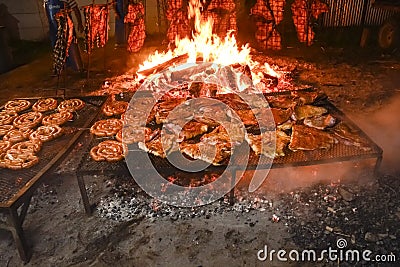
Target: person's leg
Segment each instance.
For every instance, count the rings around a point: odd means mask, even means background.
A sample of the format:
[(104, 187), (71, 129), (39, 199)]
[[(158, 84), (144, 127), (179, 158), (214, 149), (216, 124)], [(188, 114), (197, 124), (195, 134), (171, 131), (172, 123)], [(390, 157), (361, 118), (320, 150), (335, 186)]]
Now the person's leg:
[(53, 26), (55, 25), (50, 24), (49, 27), (49, 35), (52, 48), (56, 47), (55, 46), (56, 41), (57, 37), (57, 28)]
[(115, 18), (115, 42), (117, 46), (121, 46), (126, 44), (126, 37), (124, 20), (125, 8), (124, 0), (117, 0), (116, 8), (118, 13), (121, 15)]

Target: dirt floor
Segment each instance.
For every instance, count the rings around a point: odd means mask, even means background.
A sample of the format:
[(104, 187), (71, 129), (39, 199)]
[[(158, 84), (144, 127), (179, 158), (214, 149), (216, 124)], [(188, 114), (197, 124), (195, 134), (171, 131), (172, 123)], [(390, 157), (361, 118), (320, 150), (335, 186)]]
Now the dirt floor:
[[(352, 170), (342, 172), (339, 179), (333, 175), (335, 171), (317, 179), (311, 172), (304, 172), (301, 179), (294, 181), (285, 181), (286, 177), (282, 174), (282, 180), (264, 184), (262, 189), (252, 194), (248, 193), (245, 187), (239, 187), (236, 193), (237, 202), (232, 207), (226, 198), (196, 209), (181, 209), (167, 206), (154, 201), (133, 184), (128, 177), (105, 176), (100, 174), (90, 177), (85, 177), (91, 197), (103, 197), (92, 217), (84, 213), (74, 171), (79, 157), (79, 148), (64, 161), (58, 172), (51, 175), (39, 188), (34, 196), (24, 224), (25, 233), (33, 252), (31, 260), (25, 266), (258, 266), (377, 266), (377, 262), (352, 262), (342, 259), (314, 262), (279, 261), (275, 252), (273, 259), (258, 260), (266, 254), (262, 250), (267, 246), (268, 251), (282, 249), (286, 251), (312, 249), (319, 252), (327, 248), (338, 249), (337, 241), (347, 241), (346, 249), (363, 251), (370, 250), (373, 255), (394, 255), (400, 262), (400, 169), (399, 164), (400, 152), (400, 118), (400, 57), (398, 53), (384, 54), (372, 48), (363, 50), (357, 47), (326, 47), (315, 45), (309, 48), (291, 48), (275, 53), (261, 53), (254, 51), (254, 59), (267, 57), (270, 63), (293, 68), (297, 80), (314, 86), (324, 91), (332, 102), (342, 110), (374, 140), (384, 150), (384, 159), (377, 178), (370, 173), (359, 174), (354, 180)], [(51, 75), (51, 57), (47, 49), (39, 50), (32, 61), (0, 76), (0, 103), (16, 97), (59, 95), (61, 89), (66, 89), (66, 96), (77, 96), (90, 93), (100, 88), (106, 78), (122, 74), (135, 67), (150, 53), (160, 46), (157, 42), (148, 42), (140, 54), (129, 55), (122, 49), (116, 49), (110, 44), (106, 50), (98, 50), (92, 57), (89, 80), (86, 73), (69, 73), (59, 80)], [(0, 266), (24, 266), (19, 257), (11, 233), (0, 229)], [(118, 218), (110, 215), (110, 209), (123, 214), (124, 208), (135, 212)], [(393, 263), (383, 263), (378, 266), (399, 266)]]

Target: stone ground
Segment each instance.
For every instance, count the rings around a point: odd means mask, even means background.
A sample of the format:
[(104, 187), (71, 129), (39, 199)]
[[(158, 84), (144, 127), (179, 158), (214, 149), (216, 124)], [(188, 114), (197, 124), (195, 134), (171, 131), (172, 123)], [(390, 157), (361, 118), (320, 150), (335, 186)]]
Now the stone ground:
[[(355, 46), (341, 47), (330, 47), (317, 44), (310, 48), (293, 48), (274, 53), (262, 54), (255, 52), (255, 58), (268, 58), (269, 62), (280, 66), (290, 65), (295, 69), (296, 79), (312, 85), (324, 91), (334, 103), (365, 131), (384, 151), (384, 159), (378, 177), (371, 177), (370, 173), (357, 175), (356, 179), (345, 179), (353, 174), (344, 170), (340, 180), (331, 178), (330, 172), (320, 181), (305, 171), (303, 179), (287, 182), (282, 174), (282, 181), (268, 184), (254, 194), (249, 194), (243, 185), (237, 191), (237, 203), (232, 207), (224, 199), (197, 209), (178, 209), (155, 203), (125, 177), (86, 176), (91, 196), (103, 196), (103, 202), (126, 201), (125, 204), (139, 207), (137, 213), (129, 220), (119, 221), (104, 215), (99, 208), (92, 216), (85, 216), (75, 176), (72, 171), (75, 160), (67, 158), (60, 174), (54, 174), (41, 185), (35, 194), (24, 224), (25, 233), (33, 251), (32, 259), (26, 266), (221, 266), (317, 266), (376, 266), (377, 262), (347, 262), (343, 260), (313, 262), (279, 262), (276, 258), (262, 262), (257, 259), (257, 252), (267, 245), (269, 250), (314, 249), (320, 251), (329, 247), (335, 248), (340, 237), (346, 240), (348, 249), (371, 250), (374, 254), (395, 255), (400, 262), (400, 203), (399, 199), (400, 185), (400, 140), (398, 136), (400, 128), (400, 58), (398, 50), (386, 55), (372, 47), (361, 49)], [(22, 66), (0, 76), (0, 103), (16, 97), (43, 96), (54, 95), (57, 87), (66, 87), (66, 96), (79, 96), (99, 89), (105, 78), (119, 75), (136, 66), (150, 53), (160, 47), (157, 41), (150, 41), (140, 54), (130, 55), (109, 45), (105, 51), (99, 50), (93, 55), (89, 80), (85, 74), (68, 73), (66, 82), (50, 75), (51, 59), (46, 45), (31, 44), (21, 48), (23, 52), (18, 58)], [(0, 266), (25, 266), (20, 260), (10, 233), (0, 229)], [(386, 263), (379, 266), (399, 265)], [(124, 196), (129, 188), (130, 196)]]

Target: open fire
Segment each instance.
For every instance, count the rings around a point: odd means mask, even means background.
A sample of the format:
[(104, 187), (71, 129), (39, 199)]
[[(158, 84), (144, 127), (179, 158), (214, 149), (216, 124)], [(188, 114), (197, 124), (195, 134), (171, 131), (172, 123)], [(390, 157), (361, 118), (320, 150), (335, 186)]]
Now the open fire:
[[(202, 5), (199, 0), (191, 0), (189, 4), (188, 11), (189, 19), (194, 19), (194, 31), (192, 34), (192, 38), (176, 36), (175, 45), (177, 46), (172, 50), (160, 53), (157, 51), (153, 54), (144, 62), (140, 65), (137, 73), (139, 80), (145, 78), (142, 73), (150, 69), (157, 70), (157, 66), (161, 64), (175, 59), (179, 63), (194, 63), (200, 61), (213, 63), (225, 66), (238, 66), (247, 67), (251, 71), (246, 75), (249, 75), (255, 86), (262, 91), (266, 90), (263, 79), (279, 79), (282, 75), (278, 74), (268, 63), (262, 64), (252, 59), (250, 45), (246, 44), (239, 47), (237, 41), (233, 32), (228, 32), (224, 39), (220, 38), (217, 34), (213, 33), (213, 26), (214, 22), (212, 17), (204, 17), (201, 13)], [(246, 86), (239, 84), (239, 89), (244, 90)]]
[[(136, 91), (141, 83), (143, 89), (153, 91), (153, 97), (136, 94), (130, 101), (130, 107), (124, 117), (125, 125), (122, 131), (124, 143), (133, 147), (126, 156), (125, 160), (129, 167), (134, 169), (142, 167), (134, 164), (146, 162), (150, 153), (157, 158), (153, 166), (161, 166), (170, 160), (169, 156), (183, 155), (189, 159), (202, 161), (215, 166), (230, 166), (231, 160), (236, 167), (269, 170), (272, 164), (284, 166), (298, 166), (318, 164), (334, 159), (338, 161), (346, 157), (357, 157), (364, 154), (373, 154), (374, 149), (366, 137), (358, 137), (362, 132), (347, 125), (347, 120), (329, 102), (324, 95), (314, 91), (296, 91), (297, 88), (286, 86), (290, 82), (283, 71), (275, 70), (267, 63), (262, 63), (252, 59), (251, 50), (248, 44), (239, 47), (234, 34), (230, 31), (223, 39), (213, 32), (213, 18), (202, 16), (200, 0), (189, 1), (188, 17), (194, 20), (194, 31), (191, 38), (176, 36), (175, 48), (161, 53), (157, 51), (139, 66), (135, 83), (138, 84), (129, 91)], [(171, 185), (182, 182), (177, 175), (171, 180), (161, 179), (162, 186), (154, 191), (156, 195), (170, 191)], [(225, 104), (221, 107), (201, 102), (200, 106), (193, 104), (200, 95)], [(254, 191), (261, 185), (266, 176), (258, 180), (253, 177), (249, 190)], [(243, 126), (247, 129), (245, 133), (233, 133), (225, 129), (238, 129)], [(228, 169), (227, 173), (232, 172), (232, 178), (227, 180), (234, 187), (236, 171)], [(247, 159), (244, 152), (238, 152), (241, 147), (249, 148), (250, 153)], [(146, 179), (145, 184), (159, 185), (160, 181)], [(186, 185), (190, 188), (199, 187), (197, 183), (191, 181)], [(208, 184), (205, 177), (197, 172), (197, 178)], [(260, 93), (264, 94), (264, 102), (256, 98)], [(274, 95), (270, 94), (281, 90), (287, 92)], [(217, 114), (221, 114), (222, 122), (217, 119)], [(247, 92), (239, 97), (236, 93)], [(154, 172), (154, 179), (159, 176)], [(185, 138), (185, 133), (191, 136)], [(174, 197), (178, 194), (170, 193)], [(243, 95), (251, 97), (246, 99)]]
[[(117, 86), (135, 92), (140, 86), (153, 94), (135, 94), (132, 99), (128, 96), (120, 95), (122, 101), (124, 97), (129, 97), (130, 105), (123, 117), (125, 124), (122, 130), (123, 143), (131, 146), (125, 160), (129, 168), (146, 170), (146, 175), (152, 176), (155, 180), (146, 178), (140, 186), (150, 186), (149, 196), (159, 195), (160, 191), (174, 197), (178, 195), (173, 190), (175, 185), (183, 184), (189, 188), (197, 188), (203, 185), (212, 186), (209, 180), (202, 171), (196, 173), (196, 181), (181, 180), (178, 173), (157, 180), (159, 172), (165, 174), (172, 157), (179, 155), (197, 162), (208, 163), (213, 167), (234, 165), (235, 169), (224, 172), (229, 174), (221, 182), (234, 186), (241, 177), (236, 180), (236, 169), (248, 167), (257, 170), (269, 170), (273, 164), (279, 167), (316, 165), (330, 161), (338, 162), (362, 156), (371, 157), (379, 163), (380, 152), (358, 128), (353, 126), (327, 99), (325, 95), (313, 90), (299, 90), (283, 71), (262, 61), (265, 57), (253, 61), (251, 47), (247, 44), (240, 47), (232, 31), (223, 38), (213, 32), (213, 19), (202, 14), (202, 6), (199, 0), (190, 0), (188, 10), (188, 17), (194, 21), (194, 30), (190, 38), (177, 36), (175, 40), (175, 47), (164, 52), (156, 52), (148, 57), (139, 67), (133, 80), (126, 80), (124, 74), (105, 86), (109, 94), (121, 93), (114, 90)], [(260, 187), (266, 176), (261, 177), (252, 176), (249, 188), (252, 192)], [(199, 107), (195, 104), (199, 97), (205, 96), (212, 101), (218, 101), (224, 105), (218, 106), (200, 101)], [(174, 169), (186, 170), (190, 164), (182, 159), (181, 166)], [(142, 166), (161, 167), (153, 175), (149, 175), (150, 169)], [(182, 206), (188, 206), (183, 197), (172, 203), (176, 206), (182, 200)], [(246, 131), (233, 133), (229, 129), (241, 129), (242, 125)], [(155, 162), (147, 163), (148, 155), (152, 155)], [(261, 92), (264, 96), (262, 102), (257, 97)], [(245, 147), (249, 152), (238, 151)], [(221, 115), (222, 121), (216, 119), (217, 115)], [(120, 86), (128, 82), (129, 86)]]
[[(136, 78), (132, 81), (131, 70), (126, 74), (113, 78), (104, 84), (102, 90), (97, 91), (96, 94), (114, 94), (126, 91), (136, 91), (145, 78), (166, 69), (177, 70), (175, 66), (186, 63), (207, 62), (214, 63), (213, 69), (217, 66), (222, 67), (227, 66), (233, 69), (238, 82), (237, 87), (239, 91), (243, 91), (249, 87), (248, 79), (256, 91), (261, 92), (271, 92), (275, 91), (288, 90), (288, 87), (292, 87), (290, 73), (286, 70), (279, 69), (279, 66), (272, 66), (265, 62), (260, 62), (253, 59), (251, 54), (252, 50), (248, 43), (241, 46), (237, 42), (234, 31), (229, 31), (223, 39), (212, 31), (214, 22), (212, 17), (206, 17), (201, 13), (202, 3), (198, 0), (191, 0), (188, 9), (188, 15), (190, 19), (194, 20), (194, 29), (191, 38), (176, 36), (174, 48), (161, 52), (157, 50), (152, 54), (141, 64), (140, 64), (136, 73)], [(243, 82), (242, 76), (246, 76), (246, 82)]]

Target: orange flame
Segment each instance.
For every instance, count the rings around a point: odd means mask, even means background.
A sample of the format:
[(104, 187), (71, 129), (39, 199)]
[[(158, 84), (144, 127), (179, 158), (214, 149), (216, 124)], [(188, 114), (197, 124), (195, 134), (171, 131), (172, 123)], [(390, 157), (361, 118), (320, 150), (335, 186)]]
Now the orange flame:
[[(186, 54), (190, 55), (186, 63), (195, 63), (197, 58), (202, 58), (204, 62), (211, 62), (225, 66), (235, 64), (248, 65), (251, 70), (258, 69), (276, 77), (280, 77), (267, 63), (261, 67), (259, 62), (253, 61), (250, 54), (251, 49), (248, 43), (239, 48), (235, 37), (230, 31), (223, 39), (212, 32), (213, 26), (213, 19), (209, 17), (204, 19), (201, 14), (201, 4), (199, 0), (190, 0), (188, 10), (189, 18), (194, 18), (195, 26), (195, 32), (192, 33), (192, 38), (187, 38), (180, 39), (178, 35), (175, 40), (176, 48), (173, 50), (169, 50), (161, 53), (157, 51), (152, 55), (149, 56), (147, 60), (140, 65), (138, 72), (149, 69), (180, 55)], [(254, 73), (252, 70), (252, 79), (256, 85), (262, 78), (262, 73)], [(146, 78), (139, 74), (139, 79)]]

